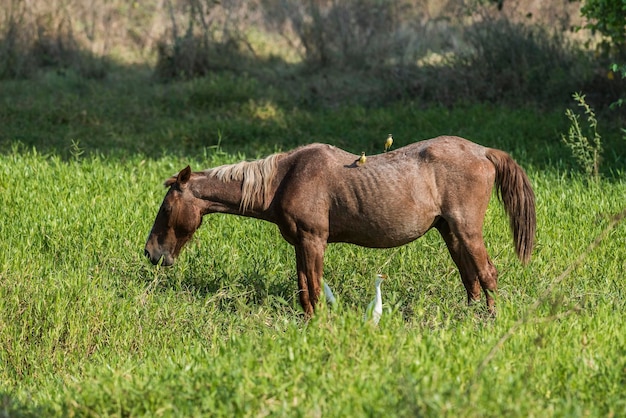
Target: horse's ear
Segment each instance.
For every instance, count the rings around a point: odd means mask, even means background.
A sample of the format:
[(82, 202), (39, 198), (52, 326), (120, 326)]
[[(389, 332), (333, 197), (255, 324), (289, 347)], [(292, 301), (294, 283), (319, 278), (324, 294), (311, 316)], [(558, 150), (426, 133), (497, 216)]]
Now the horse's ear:
[(186, 167), (178, 173), (178, 175), (173, 176), (168, 179), (164, 182), (164, 186), (166, 187), (170, 187), (176, 183), (177, 183), (181, 185), (187, 183), (191, 176), (191, 170), (189, 165)]
[(181, 170), (177, 177), (177, 182), (182, 185), (188, 182), (191, 176), (191, 169), (189, 165), (188, 165), (182, 170)]
[(167, 187), (171, 187), (176, 181), (176, 176), (172, 176), (164, 182), (164, 186)]

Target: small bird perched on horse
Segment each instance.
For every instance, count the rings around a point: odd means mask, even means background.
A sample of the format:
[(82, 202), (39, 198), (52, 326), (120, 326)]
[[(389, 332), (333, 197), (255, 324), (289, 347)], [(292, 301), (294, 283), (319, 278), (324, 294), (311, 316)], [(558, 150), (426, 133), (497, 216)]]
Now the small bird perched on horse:
[(509, 217), (516, 253), (522, 262), (527, 263), (531, 257), (536, 227), (534, 194), (529, 180), (523, 169), (505, 152), (482, 146), (458, 137), (440, 136), (367, 158), (367, 166), (353, 164), (358, 156), (327, 144), (311, 144), (258, 160), (222, 166), (194, 173), (188, 166), (166, 181), (167, 191), (145, 246), (145, 254), (153, 264), (172, 265), (182, 248), (201, 224), (204, 215), (217, 212), (235, 214), (262, 219), (276, 224), (285, 240), (295, 247), (295, 251), (300, 302), (307, 316), (312, 315), (320, 296), (324, 254), (328, 243), (343, 242), (374, 248), (388, 248), (404, 245), (420, 237), (431, 228), (439, 230), (458, 269), (470, 302), (480, 299), (481, 288), (484, 292), (488, 308), (493, 312), (498, 273), (487, 253), (483, 238), (483, 222), (494, 184)]
[(389, 151), (393, 143), (393, 137), (391, 133), (389, 133), (387, 138), (385, 142), (384, 151), (385, 152)]

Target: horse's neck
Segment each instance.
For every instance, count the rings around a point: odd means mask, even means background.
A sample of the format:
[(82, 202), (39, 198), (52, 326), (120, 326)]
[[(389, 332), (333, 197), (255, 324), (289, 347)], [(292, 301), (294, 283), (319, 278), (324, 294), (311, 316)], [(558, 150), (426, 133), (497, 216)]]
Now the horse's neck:
[(227, 213), (242, 214), (240, 210), (242, 194), (240, 181), (231, 181), (225, 182), (206, 174), (201, 176), (196, 177), (192, 185), (192, 189), (195, 196), (205, 202), (206, 207), (203, 208), (205, 213), (214, 213), (212, 212)]
[(263, 206), (264, 202), (256, 202), (255, 200), (249, 208), (242, 208), (242, 181), (235, 180), (224, 181), (210, 175), (206, 174), (196, 178), (192, 187), (195, 196), (201, 199), (206, 203), (203, 209), (204, 214), (213, 213), (222, 213), (235, 214), (243, 216), (267, 219), (266, 210)]

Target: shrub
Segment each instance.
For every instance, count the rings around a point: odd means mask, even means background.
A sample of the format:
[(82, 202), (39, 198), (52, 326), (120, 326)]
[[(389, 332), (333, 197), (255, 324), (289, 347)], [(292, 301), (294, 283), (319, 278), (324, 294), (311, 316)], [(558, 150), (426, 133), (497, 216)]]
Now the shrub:
[(567, 135), (561, 135), (563, 141), (571, 151), (574, 158), (584, 171), (595, 179), (599, 178), (599, 168), (603, 151), (601, 137), (597, 131), (597, 120), (594, 111), (585, 101), (585, 96), (578, 93), (574, 93), (573, 98), (583, 110), (587, 118), (588, 127), (584, 133), (580, 125), (579, 116), (575, 112), (570, 109), (566, 109), (566, 114), (570, 122), (570, 126)]
[(588, 62), (578, 48), (566, 40), (562, 33), (549, 31), (546, 27), (535, 25), (527, 25), (502, 19), (481, 21), (467, 28), (465, 39), (469, 47), (469, 53), (461, 56), (452, 63), (459, 71), (459, 76), (466, 80), (468, 90), (481, 100), (496, 100), (516, 98), (526, 98), (543, 102), (564, 101), (563, 93), (570, 94), (588, 75)]
[(105, 58), (97, 58), (94, 53), (87, 49), (81, 47), (74, 26), (75, 18), (66, 10), (53, 4), (43, 6), (35, 2), (34, 7), (27, 7), (21, 2), (13, 2), (4, 17), (6, 25), (5, 29), (0, 35), (0, 78), (26, 78), (31, 76), (40, 68), (74, 69), (83, 76), (91, 78), (102, 78), (106, 72)]
[[(603, 55), (610, 57), (622, 65), (614, 63), (611, 67), (611, 76), (617, 73), (621, 73), (623, 79), (626, 75), (626, 45), (626, 2), (617, 0), (586, 0), (583, 5), (580, 11), (582, 16), (588, 19), (588, 23), (584, 26), (594, 32), (598, 32), (605, 37), (598, 45), (598, 51)], [(621, 105), (625, 99), (621, 96), (613, 105)]]
[(32, 55), (22, 52), (26, 50), (29, 43), (29, 37), (21, 30), (24, 17), (22, 14), (14, 13), (10, 13), (6, 21), (6, 25), (4, 30), (0, 35), (0, 79), (17, 78), (23, 78), (27, 77), (32, 73), (34, 66), (34, 61)]
[(304, 2), (296, 0), (262, 0), (266, 20), (280, 31), (291, 29), (298, 39), (304, 50), (304, 60), (314, 68), (321, 67), (345, 67), (355, 69), (372, 68), (399, 56), (406, 48), (409, 37), (403, 36), (400, 28), (404, 25), (399, 15), (409, 7), (404, 1), (383, 1), (379, 0), (313, 1)]
[[(611, 78), (615, 78), (615, 74), (619, 74), (620, 75), (622, 79), (626, 79), (626, 64), (620, 65), (614, 63), (614, 64), (611, 65), (611, 72), (609, 73)], [(620, 106), (622, 106), (626, 100), (626, 98), (622, 97), (621, 97), (611, 104), (612, 108)]]
[(42, 68), (71, 69), (86, 78), (100, 78), (105, 76), (113, 59), (120, 59), (137, 61), (137, 57), (154, 46), (152, 39), (158, 38), (160, 28), (164, 26), (160, 20), (164, 14), (164, 5), (160, 2), (130, 2), (123, 0), (115, 0), (104, 2), (87, 2), (83, 0), (0, 0), (0, 78), (21, 78), (30, 77)]
[(604, 42), (601, 46), (612, 55), (626, 57), (626, 2), (619, 0), (586, 0), (581, 9), (581, 14), (589, 20), (586, 27), (593, 31), (597, 31), (608, 38), (608, 42)]
[(162, 80), (203, 76), (212, 71), (243, 69), (249, 60), (255, 56), (254, 52), (247, 40), (240, 15), (246, 15), (247, 4), (240, 0), (234, 0), (224, 3), (211, 0), (185, 0), (180, 2), (177, 9), (170, 9), (170, 28), (161, 38), (157, 46), (157, 61), (155, 69), (156, 77)]

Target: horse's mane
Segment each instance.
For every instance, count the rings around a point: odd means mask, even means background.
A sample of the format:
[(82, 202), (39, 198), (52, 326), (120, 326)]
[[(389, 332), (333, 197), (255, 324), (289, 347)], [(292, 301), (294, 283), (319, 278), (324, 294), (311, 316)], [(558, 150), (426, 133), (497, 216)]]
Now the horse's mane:
[(238, 163), (220, 166), (205, 171), (206, 175), (210, 177), (214, 177), (224, 182), (235, 181), (242, 181), (242, 195), (240, 209), (244, 211), (251, 208), (256, 201), (264, 205), (268, 203), (270, 190), (270, 185), (276, 174), (276, 169), (278, 160), (284, 153), (277, 153), (262, 159), (253, 161), (243, 161)]

